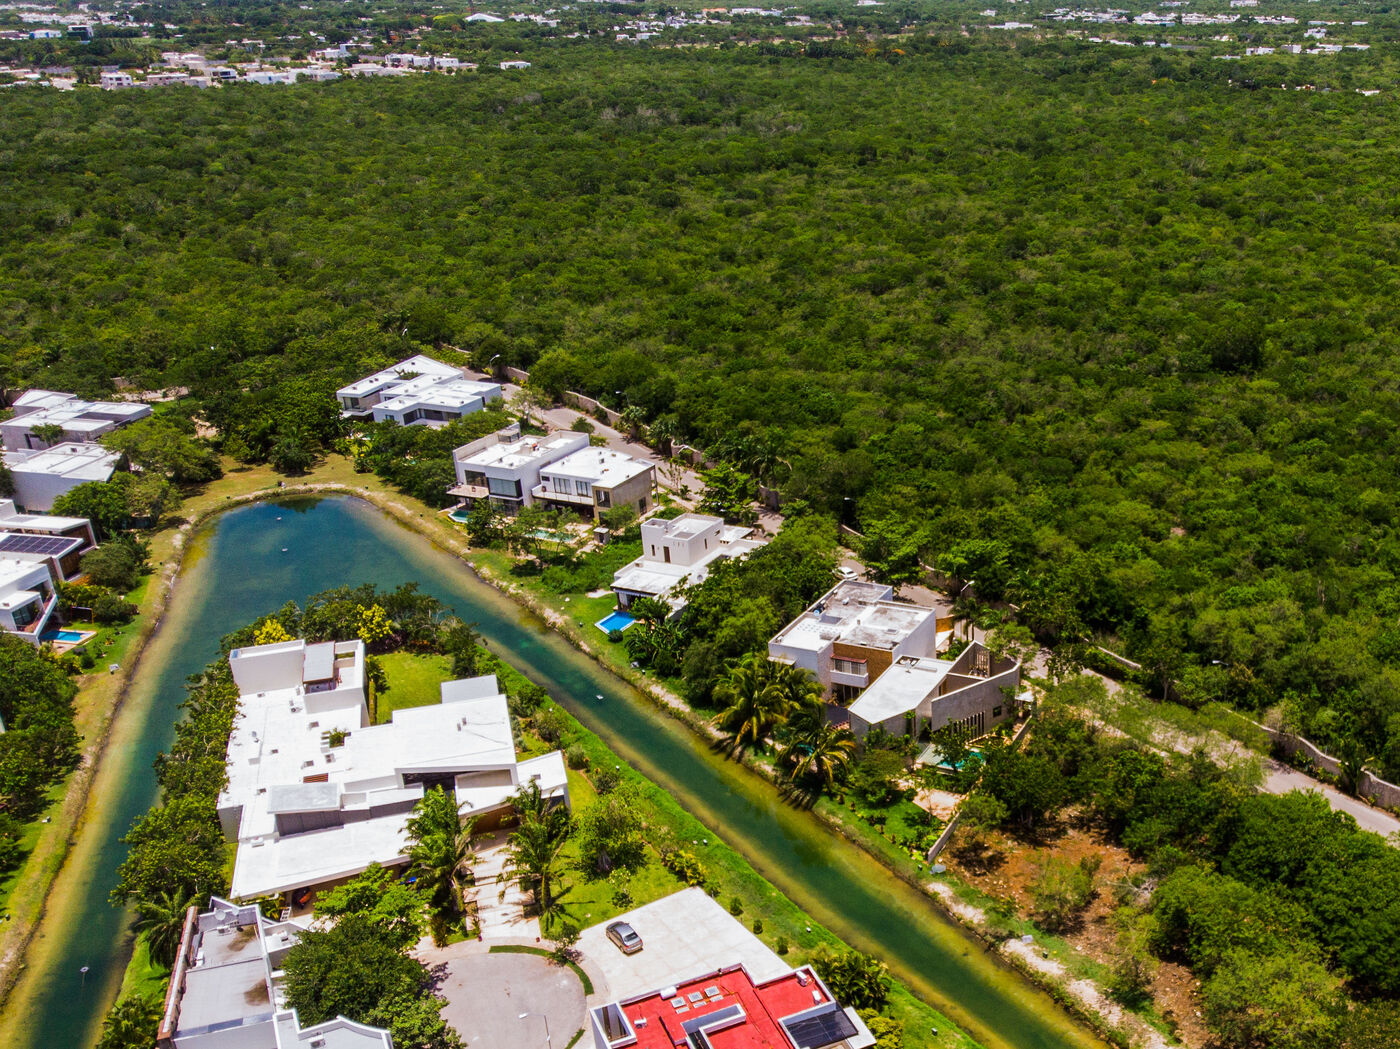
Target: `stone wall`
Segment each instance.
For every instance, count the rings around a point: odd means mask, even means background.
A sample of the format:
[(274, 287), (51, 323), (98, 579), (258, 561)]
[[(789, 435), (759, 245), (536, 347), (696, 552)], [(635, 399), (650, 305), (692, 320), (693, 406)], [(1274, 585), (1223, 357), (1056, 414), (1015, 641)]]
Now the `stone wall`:
[[(1286, 755), (1291, 758), (1301, 754), (1309, 760), (1313, 766), (1337, 778), (1341, 779), (1341, 763), (1339, 759), (1327, 754), (1310, 741), (1302, 737), (1263, 725), (1236, 713), (1237, 716), (1262, 730), (1270, 740)], [(1357, 787), (1358, 795), (1381, 806), (1392, 809), (1400, 809), (1400, 785), (1385, 781), (1368, 769), (1363, 769)]]

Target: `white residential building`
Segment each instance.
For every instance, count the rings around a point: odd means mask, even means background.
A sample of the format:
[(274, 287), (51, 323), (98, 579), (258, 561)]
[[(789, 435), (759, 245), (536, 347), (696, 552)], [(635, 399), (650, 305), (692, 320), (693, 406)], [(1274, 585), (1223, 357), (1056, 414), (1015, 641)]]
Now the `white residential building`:
[(460, 369), (418, 354), (338, 390), (337, 395), (344, 417), (361, 419), (372, 418), (374, 422), (393, 421), (402, 425), (423, 424), (431, 425), (449, 422), (482, 409), (488, 402), (501, 399), (503, 391), (499, 384), (465, 379)]
[(825, 690), (844, 703), (860, 693), (899, 657), (933, 655), (937, 641), (937, 620), (935, 610), (894, 601), (892, 588), (883, 584), (843, 580), (768, 642), (769, 659), (786, 662), (810, 671)]
[(86, 401), (68, 393), (31, 389), (20, 395), (12, 404), (12, 417), (0, 423), (0, 434), (5, 450), (29, 450), (47, 448), (48, 444), (34, 435), (33, 428), (44, 425), (57, 425), (63, 429), (62, 442), (87, 443), (130, 423), (149, 416), (152, 411), (150, 405), (128, 402)]
[(486, 828), (507, 815), (515, 791), (534, 779), (546, 797), (568, 805), (566, 769), (560, 751), (519, 762), (516, 758), (507, 701), (493, 675), (443, 683), (440, 704), (397, 710), (388, 724), (370, 726), (365, 699), (363, 642), (311, 643), (296, 641), (234, 649), (228, 660), (242, 698), (228, 747), (228, 783), (217, 804), (224, 833), (238, 844), (231, 886), (234, 898), (244, 899), (314, 887), (358, 874), (372, 863), (391, 865), (407, 861), (406, 820), (425, 790), (438, 785), (454, 794), (460, 811)]
[(448, 493), (461, 499), (461, 505), (469, 507), (487, 499), (499, 509), (512, 513), (535, 502), (533, 490), (541, 482), (540, 472), (542, 468), (574, 452), (589, 446), (588, 434), (569, 431), (555, 432), (544, 437), (522, 436), (517, 425), (455, 449), (453, 454), (457, 483)]
[(29, 451), (8, 451), (3, 453), (3, 461), (10, 471), (15, 485), (14, 502), (28, 511), (47, 511), (56, 499), (81, 484), (110, 481), (120, 457), (97, 444), (62, 443), (45, 449)]
[(499, 65), (502, 70), (521, 70), (530, 68), (531, 63), (523, 60), (511, 60), (507, 61), (502, 61)]
[(531, 490), (535, 500), (588, 513), (595, 517), (608, 508), (631, 505), (642, 514), (650, 507), (656, 469), (651, 463), (614, 450), (602, 447), (587, 446), (541, 468), (540, 483)]
[(213, 896), (207, 913), (190, 907), (171, 974), (156, 1042), (157, 1049), (393, 1049), (389, 1032), (340, 1017), (303, 1029), (295, 1011), (287, 1007), (283, 987), (282, 964), (305, 930), (291, 921), (272, 922), (262, 916), (256, 904), (237, 905)]
[(104, 72), (100, 74), (99, 85), (104, 90), (115, 90), (134, 87), (134, 80), (130, 74), (123, 72)]
[(0, 629), (37, 645), (56, 607), (57, 601), (57, 588), (51, 568), (46, 561), (0, 553)]
[(66, 581), (81, 573), (80, 561), (82, 554), (97, 545), (90, 521), (84, 518), (30, 514), (17, 511), (12, 500), (0, 499), (0, 556), (15, 560), (46, 564), (55, 583)]
[(636, 598), (649, 597), (665, 600), (678, 608), (681, 600), (674, 593), (682, 587), (702, 583), (714, 562), (727, 558), (741, 557), (764, 545), (764, 540), (750, 538), (753, 529), (725, 524), (722, 518), (688, 512), (671, 520), (652, 518), (641, 524), (643, 555), (615, 573), (612, 586), (621, 607), (626, 609)]
[(952, 660), (923, 656), (901, 656), (847, 707), (848, 725), (859, 739), (877, 725), (894, 736), (906, 734), (917, 738), (950, 726), (966, 739), (981, 736), (998, 724), (1015, 717), (1020, 678), (1020, 663), (1012, 659), (994, 656), (981, 643), (973, 642)]

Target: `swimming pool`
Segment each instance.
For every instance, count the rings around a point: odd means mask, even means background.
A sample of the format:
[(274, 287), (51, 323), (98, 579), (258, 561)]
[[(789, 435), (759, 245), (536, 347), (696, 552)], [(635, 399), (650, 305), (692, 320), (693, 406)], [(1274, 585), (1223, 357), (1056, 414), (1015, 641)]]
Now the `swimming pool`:
[(41, 636), (41, 640), (50, 642), (57, 641), (66, 643), (75, 644), (83, 641), (85, 637), (83, 633), (75, 631), (63, 630), (52, 630), (44, 632)]
[(625, 630), (636, 622), (636, 619), (626, 612), (615, 610), (606, 617), (598, 621), (595, 625), (605, 633), (610, 633), (615, 630), (621, 631)]
[(449, 515), (450, 519), (459, 523), (467, 523), (470, 518), (470, 511), (460, 509), (450, 511)]

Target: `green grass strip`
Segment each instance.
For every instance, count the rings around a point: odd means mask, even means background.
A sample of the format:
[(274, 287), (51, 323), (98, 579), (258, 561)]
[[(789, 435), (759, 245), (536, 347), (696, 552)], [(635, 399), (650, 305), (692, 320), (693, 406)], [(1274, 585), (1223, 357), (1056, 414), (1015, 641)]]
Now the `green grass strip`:
[[(555, 959), (554, 951), (526, 945), (493, 945), (488, 949), (488, 953), (507, 953), (530, 954)], [(585, 996), (591, 996), (594, 992), (594, 987), (587, 973), (576, 962), (570, 961), (565, 963), (576, 973), (582, 984)]]

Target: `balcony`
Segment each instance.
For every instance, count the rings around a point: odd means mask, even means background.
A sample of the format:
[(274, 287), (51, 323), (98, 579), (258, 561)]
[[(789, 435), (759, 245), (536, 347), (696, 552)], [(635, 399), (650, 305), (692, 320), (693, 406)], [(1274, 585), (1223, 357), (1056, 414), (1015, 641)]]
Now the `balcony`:
[(575, 493), (558, 491), (546, 484), (535, 485), (531, 490), (532, 495), (536, 498), (544, 501), (591, 507), (595, 504), (592, 495), (582, 495)]
[(831, 669), (831, 683), (863, 689), (869, 685), (868, 665), (866, 660), (854, 660), (841, 658), (832, 660)]

